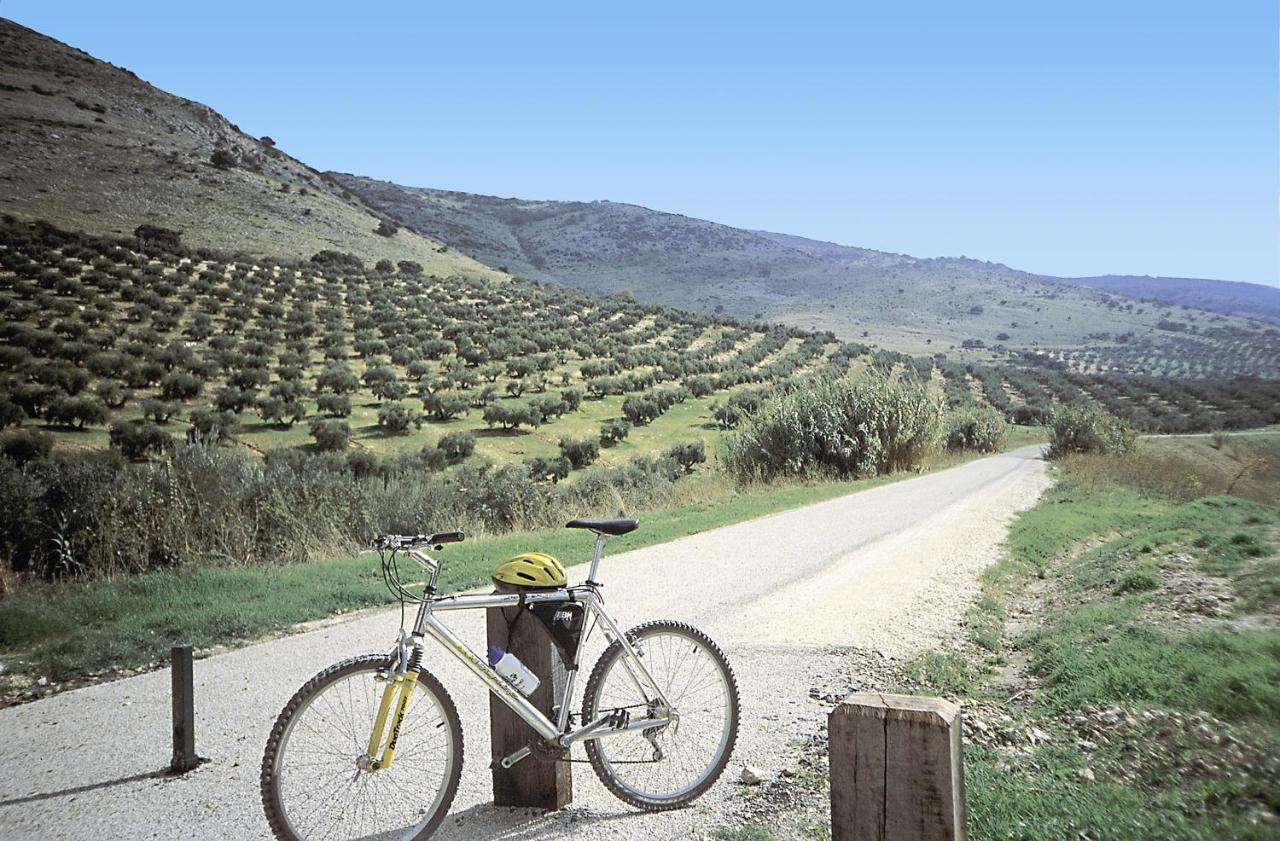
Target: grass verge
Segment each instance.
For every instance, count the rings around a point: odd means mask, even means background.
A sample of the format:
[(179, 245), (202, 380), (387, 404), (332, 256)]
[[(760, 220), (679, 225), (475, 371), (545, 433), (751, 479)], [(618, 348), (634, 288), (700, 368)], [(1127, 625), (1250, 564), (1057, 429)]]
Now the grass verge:
[[(1256, 481), (1276, 465), (1280, 447), (1274, 440), (1239, 440), (1223, 447), (1203, 438), (1146, 441), (1135, 455), (1123, 459), (1078, 457), (1056, 466), (1059, 482), (1011, 528), (1006, 557), (984, 573), (982, 596), (969, 613), (964, 646), (927, 653), (907, 669), (914, 682), (968, 701), (971, 716), (994, 719), (1010, 738), (972, 739), (965, 749), (970, 830), (974, 837), (1030, 839), (1275, 838), (1280, 815), (1280, 632), (1274, 630), (1280, 607), (1280, 513), (1274, 484)], [(1228, 482), (1249, 499), (1220, 492)]]

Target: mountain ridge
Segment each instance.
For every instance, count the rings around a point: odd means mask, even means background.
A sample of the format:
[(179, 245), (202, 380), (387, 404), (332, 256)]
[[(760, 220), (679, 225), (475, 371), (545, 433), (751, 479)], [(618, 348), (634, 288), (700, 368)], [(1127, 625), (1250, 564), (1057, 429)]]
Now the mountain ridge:
[(627, 203), (599, 200), (584, 202), (507, 198), (404, 185), (332, 171), (326, 175), (380, 211), (487, 264), (530, 278), (606, 294), (628, 293), (647, 301), (730, 314), (741, 318), (776, 321), (910, 353), (945, 353), (972, 360), (1036, 354), (1063, 361), (1080, 370), (1153, 370), (1152, 354), (1199, 356), (1270, 327), (1222, 313), (1139, 300), (1105, 289), (965, 257), (922, 258), (766, 231), (747, 230)]

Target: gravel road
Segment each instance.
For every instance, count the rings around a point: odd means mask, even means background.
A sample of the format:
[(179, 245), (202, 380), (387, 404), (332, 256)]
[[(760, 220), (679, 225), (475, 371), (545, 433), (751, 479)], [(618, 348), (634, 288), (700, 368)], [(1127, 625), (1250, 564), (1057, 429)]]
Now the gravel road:
[[(810, 689), (847, 669), (849, 649), (872, 649), (892, 658), (910, 657), (949, 635), (977, 590), (976, 573), (996, 558), (1011, 516), (1033, 504), (1049, 483), (1037, 446), (1028, 448), (606, 559), (601, 571), (611, 610), (624, 626), (655, 618), (678, 618), (702, 627), (723, 645), (737, 673), (742, 696), (741, 734), (733, 761), (721, 782), (690, 809), (656, 815), (639, 814), (607, 794), (586, 765), (574, 765), (574, 806), (550, 815), (489, 805), (487, 701), (477, 683), (439, 652), (428, 653), (427, 665), (440, 676), (460, 709), (467, 748), (462, 785), (439, 839), (621, 838), (668, 839), (699, 837), (725, 822), (744, 788), (736, 781), (745, 762), (773, 775), (797, 754), (796, 741), (814, 733), (827, 708), (810, 697)], [(271, 722), (294, 689), (325, 665), (354, 654), (387, 649), (398, 627), (396, 611), (378, 610), (308, 631), (196, 661), (197, 750), (212, 761), (180, 779), (156, 776), (169, 754), (169, 674), (159, 672), (86, 688), (0, 712), (0, 838), (248, 839), (268, 837), (258, 798), (258, 766)], [(483, 616), (457, 613), (455, 628), (478, 648), (484, 635)], [(577, 566), (570, 580), (585, 576)]]

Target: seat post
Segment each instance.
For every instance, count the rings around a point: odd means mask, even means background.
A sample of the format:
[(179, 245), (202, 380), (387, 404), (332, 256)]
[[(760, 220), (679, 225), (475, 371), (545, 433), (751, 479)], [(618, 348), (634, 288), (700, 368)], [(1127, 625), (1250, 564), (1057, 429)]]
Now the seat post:
[(600, 582), (597, 581), (598, 568), (604, 543), (607, 537), (601, 532), (596, 532), (596, 538), (593, 555), (592, 563), (587, 583), (594, 586), (600, 586)]

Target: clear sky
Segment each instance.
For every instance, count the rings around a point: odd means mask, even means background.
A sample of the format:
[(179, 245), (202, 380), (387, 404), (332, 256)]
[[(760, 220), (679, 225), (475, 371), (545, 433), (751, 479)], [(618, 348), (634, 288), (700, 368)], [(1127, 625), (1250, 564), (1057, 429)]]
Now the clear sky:
[(418, 185), (525, 198), (612, 199), (724, 222), (922, 256), (965, 255), (1059, 276), (1113, 273), (1197, 276), (1280, 284), (1280, 118), (1276, 0), (1006, 2), (680, 3), (456, 2), (60, 2), (56, 0), (0, 0), (0, 13), (121, 66), (171, 92), (210, 104), (253, 135), (269, 134), (286, 150), (312, 165)]

